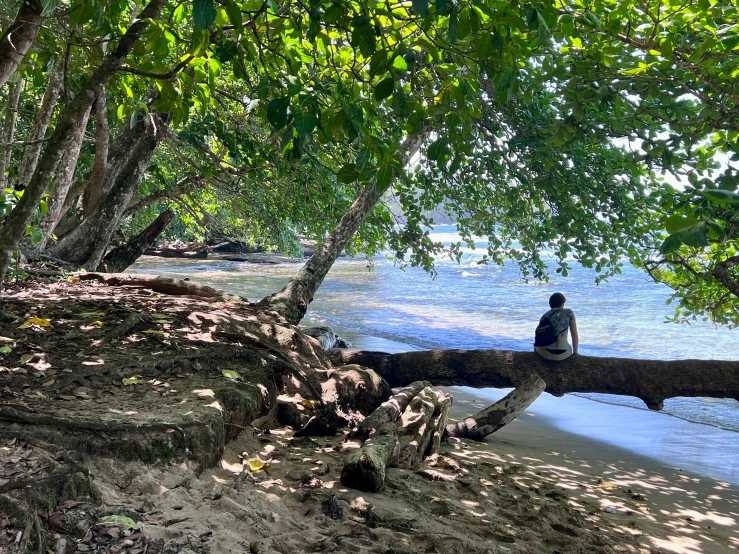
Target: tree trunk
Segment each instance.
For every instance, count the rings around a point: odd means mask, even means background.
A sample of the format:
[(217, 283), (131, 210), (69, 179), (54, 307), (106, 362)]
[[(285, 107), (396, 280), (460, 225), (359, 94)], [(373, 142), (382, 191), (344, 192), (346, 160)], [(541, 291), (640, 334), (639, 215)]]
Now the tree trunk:
[(107, 115), (107, 102), (105, 88), (98, 97), (95, 103), (96, 137), (96, 142), (95, 161), (84, 196), (85, 201), (84, 206), (84, 212), (87, 217), (96, 206), (102, 195), (102, 189), (105, 177), (108, 160), (109, 136), (109, 125)]
[(681, 396), (690, 397), (739, 398), (739, 361), (681, 360), (669, 361), (585, 356), (577, 355), (558, 362), (545, 360), (535, 353), (500, 350), (438, 350), (409, 352), (397, 354), (352, 350), (339, 350), (326, 353), (335, 365), (354, 363), (374, 369), (393, 387), (403, 386), (423, 378), (436, 385), (453, 385), (480, 388), (499, 388), (518, 387), (534, 374), (547, 382), (546, 391), (556, 396), (572, 392), (584, 392), (634, 396), (642, 399), (649, 408), (655, 410), (662, 409), (664, 399)]
[(41, 27), (43, 7), (41, 0), (22, 0), (21, 5), (12, 24), (5, 32), (0, 40), (0, 88), (4, 85), (14, 73), (17, 67), (23, 59), (31, 45), (36, 38)]
[(88, 112), (100, 89), (117, 73), (135, 44), (149, 25), (149, 21), (156, 18), (166, 3), (166, 0), (151, 0), (120, 39), (114, 51), (106, 56), (100, 65), (73, 100), (63, 111), (59, 118), (55, 129), (48, 142), (35, 171), (22, 197), (9, 216), (0, 232), (0, 284), (3, 280), (12, 254), (25, 232), (26, 227), (30, 221), (63, 155), (73, 140), (76, 130), (80, 127), (84, 114)]
[(190, 191), (193, 183), (197, 183), (197, 181), (192, 175), (179, 180), (171, 190), (161, 190), (144, 197), (133, 198), (124, 212), (123, 216), (124, 218), (134, 214), (138, 210), (145, 208), (159, 202), (162, 202), (176, 198)]
[(340, 479), (345, 486), (365, 491), (377, 492), (384, 486), (387, 466), (397, 457), (399, 448), (398, 429), (394, 424), (389, 423), (380, 427), (372, 438), (365, 442), (361, 448), (350, 454), (343, 466)]
[(426, 381), (417, 381), (402, 389), (396, 393), (371, 413), (350, 433), (349, 437), (365, 440), (384, 424), (396, 422), (411, 401), (426, 387), (431, 384)]
[[(387, 188), (381, 190), (376, 187), (376, 183), (372, 182), (362, 192), (345, 215), (323, 243), (299, 271), (282, 290), (262, 300), (260, 304), (262, 308), (275, 312), (289, 323), (296, 325), (302, 320), (313, 297), (333, 264)], [(407, 138), (403, 144), (399, 156), (403, 166), (413, 157), (429, 134), (428, 130), (421, 130)]]
[(111, 163), (106, 171), (104, 195), (93, 212), (76, 228), (59, 240), (57, 244), (49, 249), (51, 254), (74, 265), (93, 271), (99, 266), (112, 236), (120, 221), (123, 213), (141, 182), (155, 150), (165, 134), (163, 129), (164, 123), (156, 118), (155, 113), (151, 112), (148, 116), (140, 117), (136, 126), (132, 129), (127, 129), (116, 142), (116, 149), (120, 145), (127, 145), (128, 151), (123, 155), (111, 156)]
[(12, 144), (14, 139), (19, 100), (22, 89), (22, 81), (20, 81), (9, 85), (8, 95), (6, 103), (4, 107), (4, 118), (2, 122), (2, 132), (0, 132), (0, 189), (7, 187), (9, 180), (6, 175), (6, 172), (10, 163), (13, 149)]
[(39, 229), (42, 233), (43, 237), (37, 246), (39, 250), (45, 249), (47, 243), (64, 212), (63, 208), (72, 184), (90, 112), (90, 110), (83, 114), (81, 125), (76, 127), (73, 139), (63, 156), (53, 184), (47, 198), (48, 211), (39, 224)]
[(49, 81), (40, 106), (35, 118), (34, 124), (29, 139), (29, 143), (25, 148), (23, 159), (19, 167), (18, 175), (15, 181), (15, 190), (22, 190), (27, 186), (36, 168), (46, 132), (53, 115), (62, 84), (61, 72), (59, 68), (54, 68), (47, 75)]
[(174, 217), (174, 213), (170, 209), (162, 213), (143, 231), (123, 246), (114, 249), (106, 255), (98, 271), (103, 271), (113, 273), (123, 272), (128, 267), (133, 264), (156, 239), (168, 225)]
[(158, 293), (177, 296), (182, 295), (216, 299), (222, 301), (249, 302), (241, 297), (229, 294), (214, 288), (186, 281), (153, 275), (127, 274), (123, 273), (113, 274), (93, 273), (81, 273), (76, 276), (81, 281), (97, 281), (112, 286), (130, 286), (146, 288)]
[(497, 402), (474, 415), (463, 420), (446, 426), (446, 432), (449, 436), (476, 440), (481, 441), (488, 435), (497, 431), (515, 419), (539, 397), (546, 387), (546, 383), (536, 376), (532, 376), (506, 396)]

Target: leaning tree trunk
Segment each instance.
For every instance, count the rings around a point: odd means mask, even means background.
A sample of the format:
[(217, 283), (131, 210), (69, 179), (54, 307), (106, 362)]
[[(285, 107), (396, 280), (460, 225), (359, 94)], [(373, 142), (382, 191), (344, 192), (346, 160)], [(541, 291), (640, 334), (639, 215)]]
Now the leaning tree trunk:
[(118, 273), (122, 272), (136, 261), (164, 230), (174, 217), (174, 213), (169, 209), (162, 213), (143, 231), (124, 245), (110, 251), (103, 260), (98, 270), (110, 273)]
[(4, 85), (14, 73), (37, 36), (42, 24), (42, 18), (43, 6), (41, 0), (22, 0), (14, 21), (5, 32), (0, 40), (0, 88)]
[(22, 197), (9, 216), (0, 232), (0, 283), (2, 283), (9, 264), (12, 253), (25, 233), (26, 227), (30, 221), (64, 153), (72, 142), (76, 131), (81, 125), (84, 114), (88, 112), (99, 92), (100, 87), (105, 85), (119, 70), (136, 43), (149, 25), (149, 21), (156, 18), (166, 3), (166, 0), (151, 0), (122, 36), (113, 52), (107, 55), (80, 91), (62, 112), (34, 173)]
[(2, 130), (0, 134), (0, 165), (0, 189), (4, 188), (8, 186), (8, 180), (5, 175), (11, 160), (12, 152), (12, 144), (14, 139), (19, 100), (22, 88), (22, 82), (17, 82), (9, 85), (8, 95), (6, 103), (4, 107), (4, 119), (2, 122)]
[(63, 208), (68, 194), (72, 185), (77, 164), (90, 112), (89, 109), (83, 116), (82, 124), (75, 129), (75, 135), (67, 151), (63, 156), (53, 184), (47, 198), (48, 211), (39, 224), (39, 229), (43, 235), (37, 246), (39, 250), (44, 249), (59, 221), (64, 212)]
[(96, 143), (95, 160), (88, 184), (85, 190), (84, 199), (84, 211), (85, 215), (89, 215), (96, 206), (102, 195), (102, 190), (105, 177), (108, 157), (109, 137), (109, 127), (107, 115), (107, 102), (104, 88), (95, 103), (96, 137)]
[(634, 396), (642, 399), (650, 409), (660, 410), (665, 399), (679, 396), (690, 397), (739, 398), (739, 361), (681, 360), (669, 361), (585, 356), (579, 355), (557, 362), (545, 360), (535, 353), (500, 350), (438, 350), (409, 352), (397, 354), (352, 350), (326, 352), (334, 364), (357, 364), (371, 368), (387, 380), (391, 387), (404, 386), (417, 380), (427, 380), (436, 385), (451, 385), (481, 388), (506, 388), (519, 386), (534, 374), (546, 382), (546, 391), (556, 396), (572, 392), (584, 392)]
[[(331, 267), (390, 184), (385, 189), (378, 189), (374, 180), (363, 191), (327, 238), (306, 263), (282, 290), (262, 300), (260, 304), (262, 308), (276, 313), (290, 323), (297, 325), (303, 318), (315, 294)], [(410, 136), (403, 143), (399, 157), (404, 167), (415, 154), (429, 134), (428, 130), (421, 130)]]
[(59, 68), (54, 68), (46, 75), (49, 80), (40, 107), (36, 114), (34, 124), (23, 157), (14, 186), (15, 190), (23, 190), (28, 184), (36, 168), (46, 132), (53, 115), (62, 84), (61, 72)]
[(495, 432), (514, 420), (539, 397), (546, 387), (546, 383), (537, 376), (533, 376), (517, 387), (502, 399), (474, 415), (456, 423), (446, 425), (445, 430), (447, 435), (454, 437), (471, 439), (481, 441), (487, 436)]
[(125, 156), (116, 156), (106, 172), (105, 194), (93, 212), (77, 227), (65, 236), (54, 246), (48, 250), (52, 255), (84, 269), (95, 270), (99, 265), (124, 211), (142, 180), (154, 152), (165, 135), (163, 127), (167, 125), (151, 112), (147, 117), (141, 117), (135, 127), (124, 132), (117, 142), (123, 145), (128, 144), (130, 149)]

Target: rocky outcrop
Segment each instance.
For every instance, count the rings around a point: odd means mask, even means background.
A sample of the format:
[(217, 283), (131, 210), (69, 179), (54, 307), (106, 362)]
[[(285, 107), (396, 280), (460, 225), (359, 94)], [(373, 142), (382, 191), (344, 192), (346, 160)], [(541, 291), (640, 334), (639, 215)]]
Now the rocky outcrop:
[(302, 329), (303, 333), (314, 338), (319, 341), (324, 350), (332, 349), (345, 349), (352, 348), (352, 344), (336, 335), (332, 328), (325, 326), (318, 326), (309, 328)]

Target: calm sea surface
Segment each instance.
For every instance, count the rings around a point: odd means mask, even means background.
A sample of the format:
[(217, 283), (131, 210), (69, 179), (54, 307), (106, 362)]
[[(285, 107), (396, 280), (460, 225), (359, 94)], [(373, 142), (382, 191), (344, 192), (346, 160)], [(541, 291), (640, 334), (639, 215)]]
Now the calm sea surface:
[[(530, 350), (536, 321), (547, 308), (548, 297), (555, 291), (562, 291), (568, 299), (567, 306), (577, 314), (581, 354), (589, 355), (660, 359), (739, 359), (739, 332), (701, 322), (680, 325), (664, 323), (665, 318), (673, 314), (673, 307), (665, 304), (669, 296), (668, 288), (651, 282), (642, 271), (626, 266), (622, 274), (601, 285), (594, 285), (595, 272), (576, 266), (567, 278), (554, 274), (550, 283), (523, 281), (516, 265), (498, 266), (477, 265), (484, 252), (484, 243), (480, 242), (477, 249), (466, 249), (460, 263), (442, 258), (437, 259), (438, 276), (433, 280), (424, 271), (410, 268), (403, 272), (383, 257), (377, 257), (370, 272), (364, 259), (340, 259), (331, 270), (310, 308), (307, 319), (314, 324), (326, 324), (358, 334), (389, 339), (418, 348), (490, 348)], [(232, 262), (166, 260), (161, 258), (145, 258), (135, 266), (134, 271), (182, 276), (254, 299), (259, 299), (279, 289), (300, 267), (299, 262), (275, 265)], [(683, 419), (739, 432), (739, 404), (736, 400), (679, 398), (666, 401), (664, 412)], [(610, 395), (586, 395), (592, 400), (646, 409), (639, 399)], [(458, 239), (455, 227), (436, 227), (432, 237), (447, 244)]]

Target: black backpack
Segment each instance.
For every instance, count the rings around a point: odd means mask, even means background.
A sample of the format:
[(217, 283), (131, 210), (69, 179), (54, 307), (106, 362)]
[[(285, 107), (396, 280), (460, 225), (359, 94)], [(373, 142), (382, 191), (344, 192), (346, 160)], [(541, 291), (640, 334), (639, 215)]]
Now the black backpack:
[(535, 331), (535, 336), (534, 347), (541, 347), (548, 346), (556, 342), (559, 334), (556, 330), (550, 317), (555, 312), (547, 312), (541, 319)]

